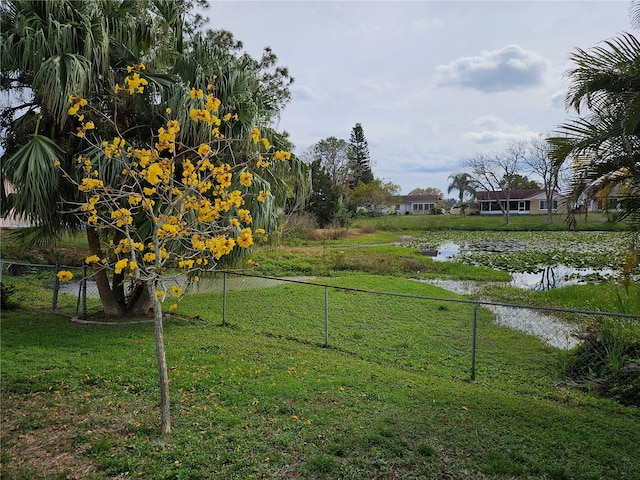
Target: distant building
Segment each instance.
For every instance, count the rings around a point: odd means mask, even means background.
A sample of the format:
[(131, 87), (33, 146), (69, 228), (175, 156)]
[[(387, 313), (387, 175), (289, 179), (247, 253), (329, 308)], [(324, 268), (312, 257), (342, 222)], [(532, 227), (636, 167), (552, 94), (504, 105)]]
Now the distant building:
[[(565, 206), (565, 200), (558, 193), (554, 194), (553, 198), (552, 205), (547, 205), (545, 190), (541, 189), (513, 190), (508, 192), (509, 200), (509, 214), (546, 214), (550, 208), (554, 213)], [(502, 214), (502, 210), (501, 206), (506, 207), (507, 192), (501, 191), (478, 191), (476, 194), (476, 200), (479, 205), (479, 212), (481, 215)]]
[(428, 194), (424, 195), (406, 195), (400, 197), (400, 203), (398, 206), (398, 214), (430, 214), (435, 212), (436, 206), (440, 200), (439, 195)]

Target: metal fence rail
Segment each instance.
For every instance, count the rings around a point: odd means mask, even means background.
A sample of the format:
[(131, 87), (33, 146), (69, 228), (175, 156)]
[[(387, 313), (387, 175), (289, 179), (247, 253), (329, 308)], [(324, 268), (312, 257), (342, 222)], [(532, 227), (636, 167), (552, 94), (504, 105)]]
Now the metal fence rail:
[[(227, 271), (221, 271), (193, 282), (182, 276), (165, 279), (162, 289), (181, 284), (186, 294), (180, 299), (168, 298), (164, 305), (168, 313), (235, 326), (260, 334), (278, 337), (402, 363), (409, 368), (425, 368), (475, 380), (478, 374), (477, 355), (482, 352), (482, 375), (489, 378), (492, 371), (504, 367), (490, 363), (491, 352), (506, 349), (524, 351), (528, 348), (543, 348), (559, 356), (586, 342), (605, 342), (592, 331), (593, 324), (605, 325), (612, 333), (613, 343), (594, 350), (593, 355), (609, 356), (616, 353), (616, 341), (640, 333), (640, 315), (529, 305), (511, 304), (480, 299), (429, 296), (397, 292), (367, 290), (324, 283), (310, 278), (284, 278)], [(86, 318), (101, 309), (93, 274), (86, 268), (27, 264), (0, 260), (2, 283), (18, 285), (22, 291), (30, 291), (26, 305), (61, 314)], [(505, 332), (498, 342), (481, 334), (485, 329), (499, 327)], [(60, 284), (55, 274), (62, 269), (74, 271), (74, 281)], [(591, 363), (611, 360), (607, 358), (585, 358), (583, 371), (578, 373), (587, 379)], [(521, 371), (526, 376), (526, 355), (522, 355)], [(439, 319), (446, 312), (449, 319), (447, 324), (439, 324)], [(411, 330), (417, 319), (425, 331)], [(375, 311), (376, 323), (372, 323), (366, 316)], [(368, 344), (385, 347), (369, 350)]]

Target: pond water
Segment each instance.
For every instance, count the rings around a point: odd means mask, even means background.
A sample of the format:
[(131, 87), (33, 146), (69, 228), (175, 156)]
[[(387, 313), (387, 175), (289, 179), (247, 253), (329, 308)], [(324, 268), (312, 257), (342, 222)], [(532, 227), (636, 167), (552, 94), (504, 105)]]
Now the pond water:
[[(581, 238), (580, 243), (566, 241), (563, 235), (551, 235), (551, 242), (540, 232), (526, 232), (526, 236), (520, 232), (511, 232), (512, 239), (502, 234), (492, 239), (491, 234), (468, 241), (454, 242), (444, 236), (440, 242), (436, 237), (427, 243), (418, 245), (423, 255), (428, 256), (437, 262), (454, 261), (475, 265), (482, 265), (510, 272), (512, 279), (509, 286), (534, 290), (543, 290), (592, 281), (610, 280), (616, 276), (617, 269), (612, 267), (617, 263), (618, 255), (611, 251), (612, 242), (598, 236), (595, 240), (601, 242), (598, 247), (588, 246)], [(574, 265), (566, 265), (563, 261), (569, 262)], [(597, 248), (602, 250), (599, 256)]]
[[(550, 346), (568, 350), (579, 344), (579, 340), (573, 335), (579, 331), (576, 327), (565, 322), (553, 316), (540, 311), (527, 308), (520, 308), (497, 305), (486, 305), (485, 307), (495, 315), (495, 323), (538, 337)], [(420, 280), (420, 282), (434, 285), (461, 295), (468, 295), (480, 293), (486, 288), (499, 282), (485, 282), (432, 279), (427, 280)]]

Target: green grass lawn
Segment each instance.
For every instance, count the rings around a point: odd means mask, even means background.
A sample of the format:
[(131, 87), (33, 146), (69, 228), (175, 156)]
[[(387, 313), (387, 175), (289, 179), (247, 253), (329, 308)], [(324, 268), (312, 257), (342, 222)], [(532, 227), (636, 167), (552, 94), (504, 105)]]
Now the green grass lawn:
[[(492, 324), (488, 311), (479, 312), (477, 382), (469, 382), (471, 305), (331, 290), (329, 294), (330, 348), (324, 348), (324, 289), (289, 283), (261, 289), (230, 291), (227, 298), (227, 327), (221, 327), (221, 295), (197, 294), (181, 302), (178, 312), (199, 315), (199, 319), (168, 318), (165, 333), (171, 385), (173, 433), (169, 441), (159, 436), (158, 390), (152, 325), (92, 326), (73, 324), (67, 318), (26, 310), (2, 312), (2, 447), (0, 476), (5, 479), (107, 479), (111, 478), (190, 479), (302, 478), (307, 479), (470, 479), (637, 479), (639, 470), (640, 411), (563, 386), (557, 374), (558, 351), (533, 338)], [(353, 274), (322, 280), (330, 285), (455, 299), (454, 295), (425, 284), (385, 276)]]

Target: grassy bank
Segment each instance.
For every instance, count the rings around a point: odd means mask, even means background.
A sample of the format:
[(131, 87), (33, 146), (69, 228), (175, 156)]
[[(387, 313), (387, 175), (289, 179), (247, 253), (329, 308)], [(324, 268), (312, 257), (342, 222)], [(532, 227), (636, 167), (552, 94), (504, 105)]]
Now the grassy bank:
[[(204, 298), (179, 307), (186, 313), (199, 306), (200, 320), (168, 319), (165, 330), (173, 404), (173, 433), (170, 442), (158, 438), (157, 386), (152, 325), (102, 327), (73, 324), (65, 318), (25, 311), (2, 312), (2, 479), (118, 478), (174, 479), (316, 478), (339, 479), (435, 478), (636, 479), (640, 464), (635, 448), (640, 440), (640, 411), (562, 387), (556, 375), (557, 352), (536, 339), (492, 324), (487, 313), (480, 314), (478, 382), (469, 382), (470, 306), (444, 303), (425, 304), (392, 297), (364, 297), (356, 293), (330, 293), (331, 323), (330, 348), (323, 348), (322, 298), (301, 284), (229, 293), (229, 327), (220, 327), (220, 298), (202, 310)], [(348, 275), (328, 281), (341, 286), (455, 297), (434, 287), (406, 280), (364, 275)], [(309, 321), (291, 323), (293, 311)]]
[[(377, 230), (398, 231), (468, 230), (477, 231), (487, 230), (494, 231), (556, 231), (567, 230), (566, 214), (558, 214), (553, 216), (553, 222), (548, 224), (546, 215), (511, 215), (509, 224), (504, 225), (502, 215), (474, 215), (470, 216), (448, 215), (408, 215), (369, 217), (357, 217), (352, 223), (353, 228), (368, 228)], [(602, 214), (591, 214), (586, 217), (582, 216), (578, 217), (574, 229), (588, 231), (608, 231), (625, 230), (629, 228), (627, 222), (609, 222)]]

